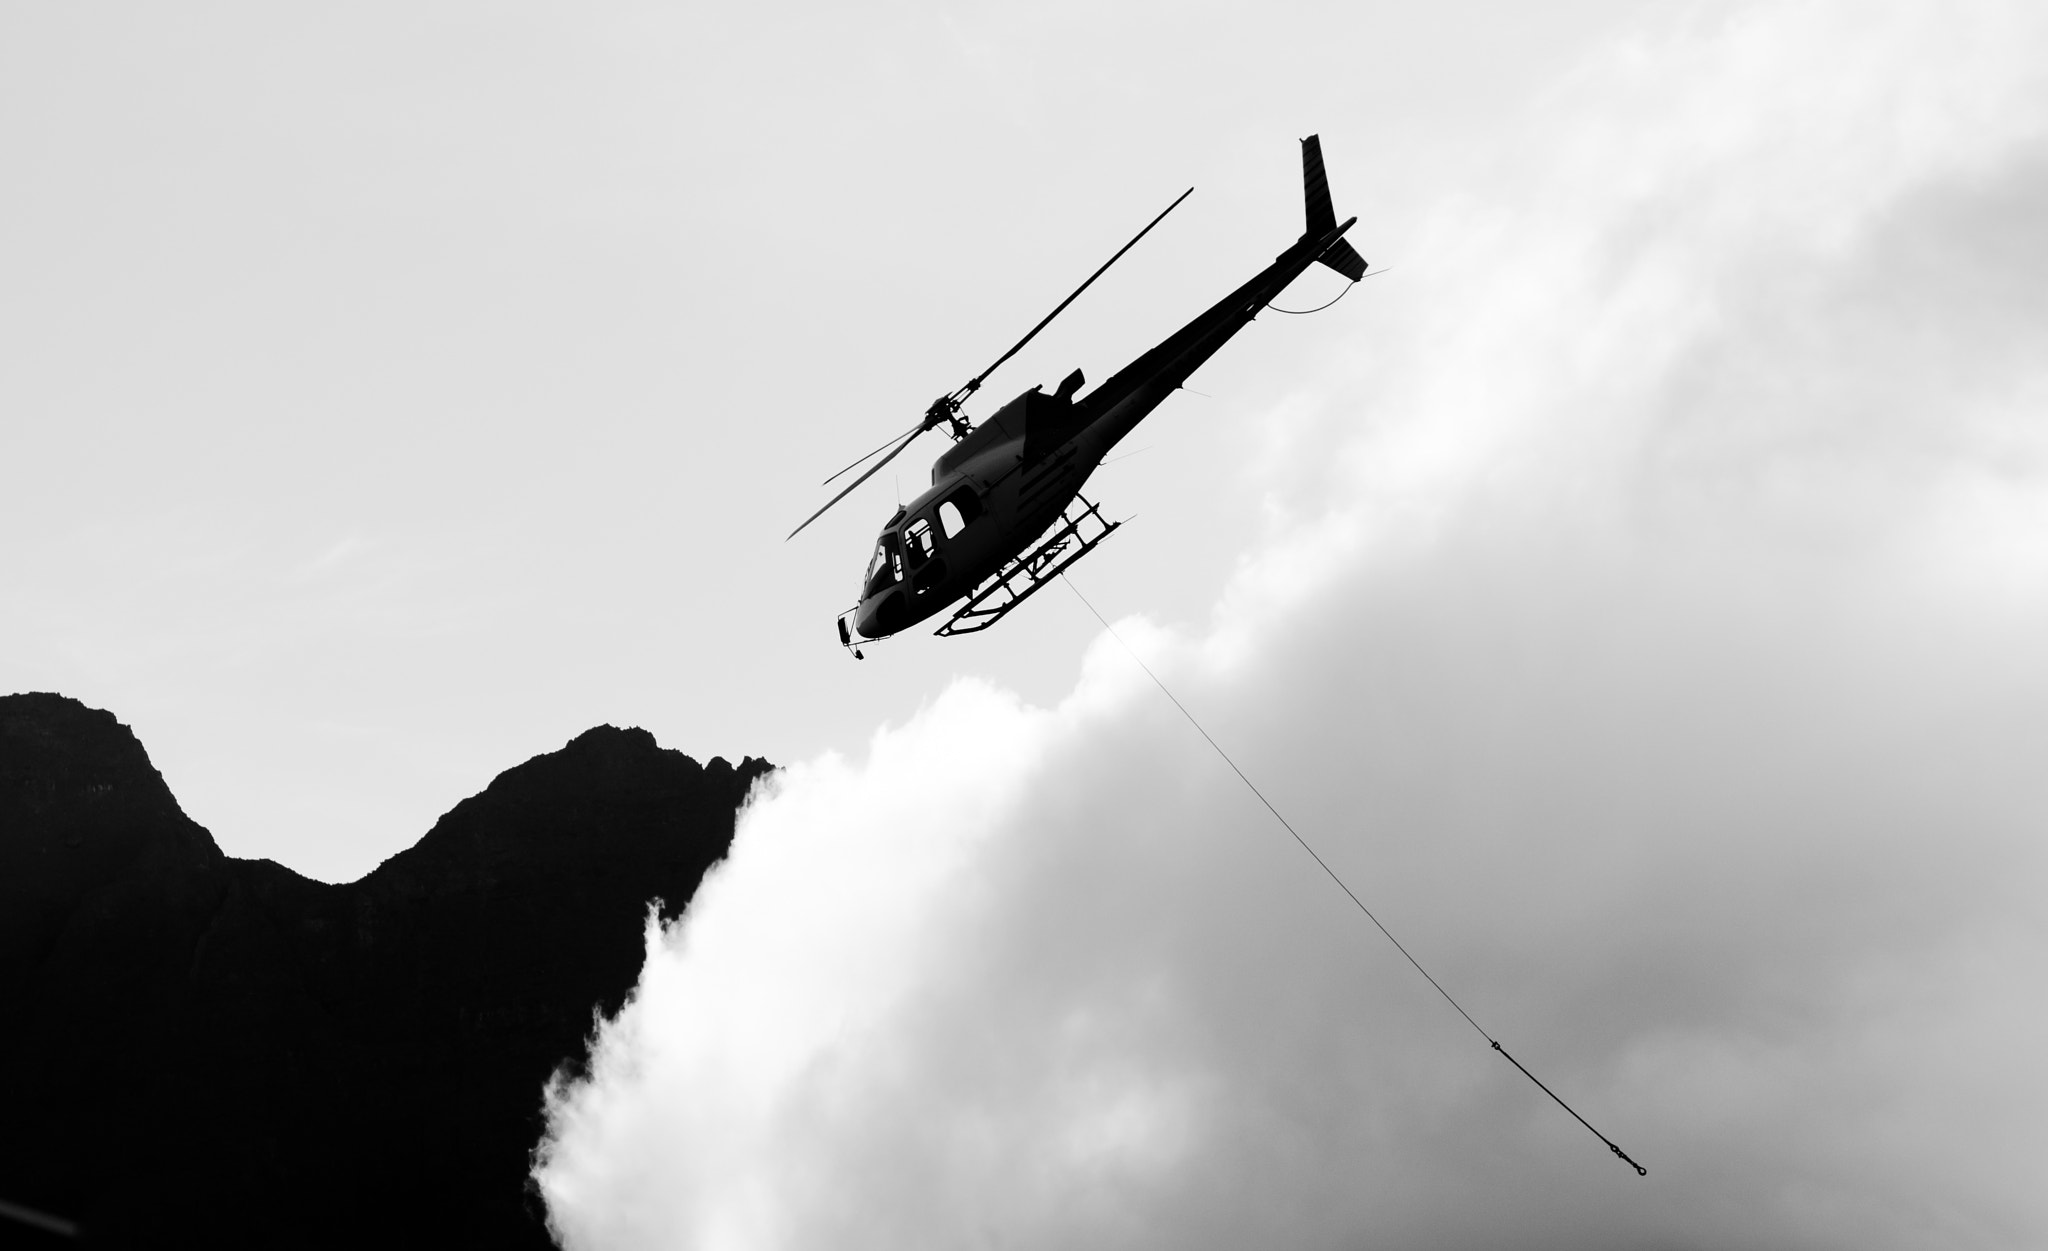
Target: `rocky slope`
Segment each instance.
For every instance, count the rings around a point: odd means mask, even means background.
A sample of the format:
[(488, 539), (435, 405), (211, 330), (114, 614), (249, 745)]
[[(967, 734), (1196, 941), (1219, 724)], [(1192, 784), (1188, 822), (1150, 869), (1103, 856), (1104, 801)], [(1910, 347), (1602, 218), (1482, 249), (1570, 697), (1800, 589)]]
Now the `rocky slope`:
[(600, 727), (507, 772), (445, 816), (414, 846), (350, 885), (314, 883), (273, 862), (230, 859), (179, 807), (136, 738), (110, 714), (52, 694), (0, 696), (0, 1122), (0, 1198), (77, 1219), (95, 1246), (550, 1246), (525, 1171), (540, 1130), (540, 1092), (551, 1071), (578, 1055), (595, 1011), (615, 1011), (640, 969), (645, 906), (655, 897), (678, 909), (730, 843), (735, 810), (766, 762), (698, 764), (640, 731)]

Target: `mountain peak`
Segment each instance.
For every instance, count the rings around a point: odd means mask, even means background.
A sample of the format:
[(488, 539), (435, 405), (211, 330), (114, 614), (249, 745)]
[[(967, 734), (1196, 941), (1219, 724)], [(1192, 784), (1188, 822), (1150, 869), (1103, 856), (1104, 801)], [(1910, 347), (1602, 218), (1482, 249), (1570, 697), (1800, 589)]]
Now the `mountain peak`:
[(722, 857), (723, 841), (715, 850), (693, 845), (711, 813), (730, 814), (757, 778), (771, 770), (767, 762), (750, 756), (737, 768), (717, 756), (704, 766), (682, 752), (661, 747), (646, 729), (599, 725), (579, 734), (558, 750), (537, 756), (498, 775), (485, 790), (450, 809), (418, 843), (386, 860), (364, 881), (413, 879), (423, 888), (454, 876), (488, 875), (514, 863), (526, 869), (575, 863), (578, 872), (603, 872), (597, 865), (606, 856), (687, 860)]
[(25, 972), (35, 953), (47, 950), (73, 910), (140, 877), (179, 883), (217, 868), (224, 858), (209, 833), (185, 816), (134, 733), (111, 714), (55, 693), (0, 695), (0, 987)]

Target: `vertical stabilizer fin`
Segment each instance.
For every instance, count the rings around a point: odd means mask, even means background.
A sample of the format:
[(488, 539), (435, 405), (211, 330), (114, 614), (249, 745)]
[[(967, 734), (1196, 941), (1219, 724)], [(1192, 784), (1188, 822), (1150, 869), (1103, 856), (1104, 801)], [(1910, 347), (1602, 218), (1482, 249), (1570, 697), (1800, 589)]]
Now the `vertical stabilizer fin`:
[[(1322, 238), (1337, 228), (1318, 135), (1313, 135), (1301, 141), (1302, 147), (1306, 224), (1305, 238)], [(1355, 282), (1363, 278), (1368, 267), (1362, 257), (1347, 243), (1339, 237), (1319, 257), (1320, 262)]]
[(1325, 234), (1334, 228), (1336, 223), (1318, 135), (1312, 135), (1301, 141), (1305, 194), (1306, 220), (1306, 234), (1313, 237)]

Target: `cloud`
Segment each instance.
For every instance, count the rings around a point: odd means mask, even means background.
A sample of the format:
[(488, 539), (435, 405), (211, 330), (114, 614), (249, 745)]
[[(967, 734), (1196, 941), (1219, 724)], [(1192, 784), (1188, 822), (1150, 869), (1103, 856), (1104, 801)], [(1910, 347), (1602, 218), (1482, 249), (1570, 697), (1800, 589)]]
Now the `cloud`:
[(1487, 1029), (1653, 1171), (1639, 1181), (1503, 1061), (1371, 930), (1106, 637), (1058, 707), (1034, 708), (983, 682), (960, 682), (854, 761), (832, 756), (789, 768), (745, 813), (734, 850), (674, 927), (652, 928), (639, 991), (597, 1037), (588, 1078), (557, 1085), (536, 1173), (565, 1246), (731, 1248), (963, 1246), (2024, 1246), (2048, 1234), (2038, 1179), (2048, 1087), (2027, 1046), (2048, 1024), (2048, 910), (2040, 903), (2048, 748), (2048, 271), (2048, 21), (2032, 5), (1867, 6), (1822, 3), (1737, 9), (1618, 45), (1544, 100), (1500, 183), (1447, 205), (1404, 278), (1419, 295), (1320, 400), (1342, 452), (1276, 467), (1274, 522), (1199, 635), (1118, 626), (1304, 833)]

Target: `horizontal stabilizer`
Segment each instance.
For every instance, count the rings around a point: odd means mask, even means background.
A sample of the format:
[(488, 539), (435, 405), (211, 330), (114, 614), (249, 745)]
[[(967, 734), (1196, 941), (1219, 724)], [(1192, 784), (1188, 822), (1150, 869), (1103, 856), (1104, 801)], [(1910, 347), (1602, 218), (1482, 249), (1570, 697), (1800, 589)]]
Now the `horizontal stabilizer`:
[(1354, 282), (1362, 280), (1369, 265), (1344, 239), (1339, 239), (1318, 258), (1321, 263), (1330, 267)]

